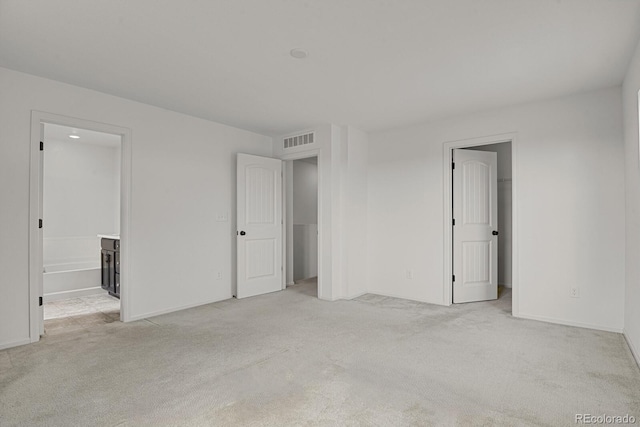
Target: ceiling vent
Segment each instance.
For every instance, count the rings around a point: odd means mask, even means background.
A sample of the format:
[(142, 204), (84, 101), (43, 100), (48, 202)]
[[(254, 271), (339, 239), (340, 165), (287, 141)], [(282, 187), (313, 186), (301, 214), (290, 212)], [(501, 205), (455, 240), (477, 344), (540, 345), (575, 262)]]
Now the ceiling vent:
[(314, 143), (315, 138), (313, 132), (310, 133), (284, 138), (284, 149), (288, 149), (296, 147)]

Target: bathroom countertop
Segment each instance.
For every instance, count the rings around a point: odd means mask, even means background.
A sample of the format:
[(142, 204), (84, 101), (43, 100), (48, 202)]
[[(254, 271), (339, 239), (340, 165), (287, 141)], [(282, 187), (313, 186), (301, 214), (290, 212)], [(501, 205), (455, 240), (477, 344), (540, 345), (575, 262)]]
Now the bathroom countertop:
[(120, 239), (120, 236), (118, 235), (114, 235), (98, 234), (97, 237), (102, 238), (104, 238), (118, 240)]

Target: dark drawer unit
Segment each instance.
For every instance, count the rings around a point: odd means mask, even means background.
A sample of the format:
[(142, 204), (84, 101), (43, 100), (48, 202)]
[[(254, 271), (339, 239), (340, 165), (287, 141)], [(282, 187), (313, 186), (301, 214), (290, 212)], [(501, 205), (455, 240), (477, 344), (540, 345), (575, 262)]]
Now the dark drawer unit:
[(116, 239), (101, 238), (101, 287), (109, 292), (110, 295), (119, 298), (120, 296), (120, 241)]

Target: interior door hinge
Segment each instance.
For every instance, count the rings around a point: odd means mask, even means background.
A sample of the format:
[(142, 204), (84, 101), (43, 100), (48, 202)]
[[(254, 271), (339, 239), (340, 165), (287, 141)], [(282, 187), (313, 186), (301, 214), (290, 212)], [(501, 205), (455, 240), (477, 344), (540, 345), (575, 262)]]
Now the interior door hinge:
[(452, 275), (452, 281), (455, 282), (455, 275)]
[(38, 225), (39, 229), (42, 229), (43, 227), (43, 220), (41, 219), (39, 219), (39, 223)]
[(452, 220), (452, 225), (455, 226), (455, 219)]
[(43, 298), (41, 295), (39, 298), (39, 306), (42, 306), (43, 304)]
[(452, 162), (452, 169), (455, 169), (455, 162)]
[(44, 149), (44, 145), (43, 141), (40, 141), (40, 151), (43, 151)]

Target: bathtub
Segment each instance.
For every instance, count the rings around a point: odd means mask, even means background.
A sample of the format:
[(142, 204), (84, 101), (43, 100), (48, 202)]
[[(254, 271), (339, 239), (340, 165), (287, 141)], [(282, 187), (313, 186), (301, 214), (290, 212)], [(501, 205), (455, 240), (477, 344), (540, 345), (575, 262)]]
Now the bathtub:
[(74, 262), (45, 265), (43, 271), (43, 301), (47, 302), (96, 294), (107, 293), (101, 287), (101, 269), (99, 261)]

